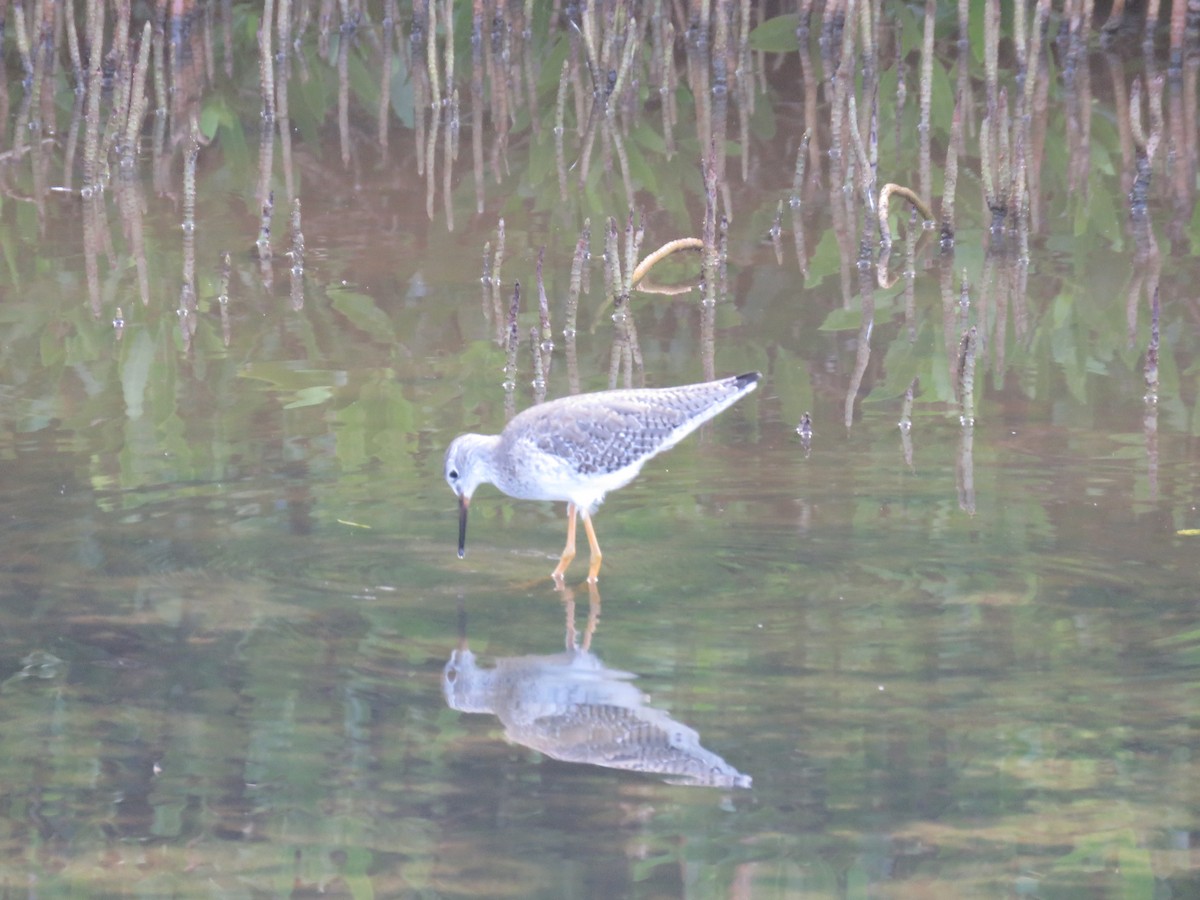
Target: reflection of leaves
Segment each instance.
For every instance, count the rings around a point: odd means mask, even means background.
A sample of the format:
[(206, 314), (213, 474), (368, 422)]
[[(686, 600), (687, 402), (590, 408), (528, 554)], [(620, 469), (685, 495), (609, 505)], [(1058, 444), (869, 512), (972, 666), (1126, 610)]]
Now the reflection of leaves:
[(107, 358), (113, 331), (97, 328), (96, 319), (86, 316), (80, 310), (73, 314), (74, 329), (65, 341), (66, 357), (63, 361), (69, 366), (76, 366), (83, 362)]
[(822, 234), (819, 241), (808, 262), (808, 272), (804, 285), (807, 290), (817, 287), (828, 276), (840, 272), (841, 254), (837, 239), (832, 229), (826, 229)]
[[(567, 58), (570, 51), (570, 42), (566, 40), (558, 40), (547, 50), (541, 61), (537, 89), (539, 97), (547, 99), (555, 94), (558, 88), (562, 64)], [(573, 108), (571, 104), (567, 104), (567, 109), (563, 112), (573, 118)], [(544, 7), (549, 10), (549, 6), (538, 3), (537, 7)], [(577, 127), (582, 127), (581, 123), (576, 123)], [(556, 116), (556, 111), (551, 114)]]
[(338, 381), (334, 373), (325, 370), (297, 369), (285, 362), (271, 362), (269, 363), (252, 363), (243, 368), (240, 374), (244, 377), (266, 382), (283, 394), (291, 394), (293, 398), (283, 407), (287, 410), (322, 404), (332, 398)]
[(243, 377), (263, 381), (281, 390), (293, 390), (298, 391), (317, 383), (330, 383), (329, 373), (296, 368), (285, 362), (248, 363), (239, 374)]
[(834, 331), (857, 330), (861, 327), (862, 321), (861, 309), (855, 308), (848, 309), (840, 308), (829, 312), (819, 328), (823, 331)]
[(752, 879), (752, 896), (785, 898), (809, 895), (816, 896), (839, 896), (840, 890), (837, 874), (829, 863), (819, 857), (808, 857), (798, 861), (789, 854), (781, 854), (774, 859), (751, 864)]
[(1160, 639), (1157, 643), (1164, 650), (1164, 655), (1176, 665), (1189, 668), (1200, 666), (1200, 629), (1195, 629)]
[(648, 161), (636, 141), (628, 141), (625, 146), (630, 173), (633, 180), (635, 189), (644, 189), (656, 195), (660, 192), (659, 181), (655, 173), (656, 166), (661, 163), (662, 151), (656, 151), (653, 164)]
[(457, 376), (463, 380), (457, 387), (455, 400), (460, 398), (464, 408), (470, 410), (491, 404), (497, 400), (499, 393), (498, 387), (502, 381), (505, 358), (504, 352), (489, 341), (476, 341), (459, 356), (460, 366)]
[(1074, 298), (1065, 292), (1055, 300), (1050, 309), (1047, 322), (1052, 328), (1048, 336), (1050, 344), (1051, 358), (1060, 367), (1072, 396), (1081, 402), (1086, 400), (1087, 365), (1077, 340)]
[(407, 69), (397, 61), (393, 62), (394, 68), (390, 88), (390, 97), (392, 110), (400, 121), (408, 128), (415, 128), (415, 112), (412, 85), (408, 77)]
[(906, 4), (897, 4), (890, 11), (895, 20), (897, 28), (897, 36), (900, 41), (900, 53), (905, 56), (921, 48), (923, 27), (923, 16), (919, 18), (914, 8)]
[(66, 354), (65, 342), (58, 337), (52, 329), (45, 329), (42, 334), (41, 341), (41, 365), (45, 368), (54, 368), (60, 366), (65, 362)]
[(931, 360), (932, 340), (931, 342), (932, 329), (922, 328), (917, 341), (910, 342), (906, 335), (893, 340), (888, 347), (884, 363), (884, 381), (873, 386), (863, 403), (894, 399), (903, 395), (915, 377), (920, 377), (923, 384), (929, 380), (926, 369)]
[(337, 288), (331, 288), (328, 293), (332, 299), (332, 306), (356, 327), (377, 339), (389, 343), (394, 343), (397, 338), (390, 319), (378, 307), (373, 298), (364, 294)]
[(336, 82), (329, 75), (327, 68), (316, 55), (314, 47), (305, 49), (306, 65), (309, 76), (305, 79), (293, 79), (289, 85), (289, 111), (292, 124), (299, 129), (302, 141), (306, 146), (315, 147), (321, 145), (320, 128), (333, 105), (333, 86)]
[(751, 50), (763, 52), (782, 53), (796, 52), (799, 48), (796, 32), (799, 21), (798, 14), (784, 14), (766, 20), (752, 30), (748, 38)]
[(390, 370), (381, 370), (375, 378), (364, 385), (357, 399), (337, 412), (337, 456), (344, 469), (351, 470), (359, 468), (374, 458), (383, 462), (393, 471), (406, 469), (411, 466), (412, 454), (417, 437), (416, 411)]
[[(843, 308), (830, 311), (820, 326), (820, 330), (827, 331), (858, 330), (862, 324), (862, 311), (860, 306), (856, 303), (855, 307), (848, 309)], [(876, 327), (889, 320), (897, 311), (896, 296), (889, 298), (881, 298), (877, 300), (874, 312), (874, 323)]]
[(211, 141), (215, 137), (221, 121), (223, 104), (217, 98), (205, 104), (201, 111), (199, 118), (199, 124), (201, 133), (206, 139)]
[(1098, 887), (1105, 882), (1097, 879), (1117, 879), (1120, 884), (1112, 883), (1113, 892), (1123, 897), (1149, 900), (1155, 896), (1155, 881), (1148, 851), (1141, 847), (1135, 835), (1128, 830), (1081, 835), (1076, 838), (1076, 849), (1052, 863), (1041, 884), (1044, 896), (1057, 896), (1059, 892), (1056, 887), (1066, 891), (1070, 886), (1087, 882)]
[(370, 69), (359, 54), (352, 52), (349, 56), (347, 69), (350, 86), (358, 102), (368, 109), (377, 108), (379, 101), (379, 77), (375, 73), (379, 63), (373, 62)]
[(144, 397), (150, 370), (154, 357), (154, 342), (147, 330), (139, 329), (134, 335), (127, 336), (120, 362), (121, 384), (128, 418), (136, 420), (141, 417), (144, 409)]
[(370, 871), (375, 861), (374, 854), (361, 845), (355, 844), (346, 850), (345, 862), (342, 868), (341, 874), (354, 900), (368, 900), (375, 897), (374, 887), (371, 878)]
[(1127, 833), (1126, 840), (1122, 841), (1118, 849), (1118, 868), (1122, 884), (1122, 896), (1126, 898), (1144, 898), (1150, 900), (1156, 896), (1153, 867), (1149, 851), (1143, 847), (1139, 846), (1137, 840)]
[(17, 249), (14, 245), (14, 241), (18, 233), (18, 229), (10, 228), (0, 229), (0, 248), (7, 266), (7, 277), (11, 286), (16, 289), (21, 286), (20, 268), (17, 264)]
[(285, 405), (283, 409), (293, 409), (323, 404), (333, 396), (333, 389), (325, 384), (302, 389), (297, 392), (297, 399)]
[(244, 171), (250, 166), (250, 154), (241, 120), (227, 102), (224, 96), (217, 94), (207, 99), (200, 114), (199, 123), (202, 134), (207, 138), (216, 142), (219, 146), (226, 162), (236, 171)]
[(801, 416), (806, 412), (813, 411), (814, 397), (809, 371), (802, 359), (794, 356), (786, 350), (779, 349), (772, 374), (772, 388), (779, 398), (782, 414), (785, 422), (792, 426), (799, 422)]

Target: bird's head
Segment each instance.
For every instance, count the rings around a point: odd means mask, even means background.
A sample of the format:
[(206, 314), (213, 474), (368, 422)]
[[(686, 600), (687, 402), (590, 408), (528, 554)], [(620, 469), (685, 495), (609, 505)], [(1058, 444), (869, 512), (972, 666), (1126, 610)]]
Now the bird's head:
[(489, 481), (490, 463), (490, 450), (495, 441), (494, 437), (476, 434), (463, 434), (455, 439), (448, 448), (444, 460), (444, 476), (447, 483), (459, 498), (464, 498), (468, 502), (479, 484)]
[(478, 485), (491, 480), (491, 453), (497, 438), (476, 434), (465, 434), (456, 438), (447, 449), (444, 462), (444, 478), (459, 499), (460, 517), (458, 554), (461, 559), (465, 555), (465, 541), (468, 510), (471, 497)]

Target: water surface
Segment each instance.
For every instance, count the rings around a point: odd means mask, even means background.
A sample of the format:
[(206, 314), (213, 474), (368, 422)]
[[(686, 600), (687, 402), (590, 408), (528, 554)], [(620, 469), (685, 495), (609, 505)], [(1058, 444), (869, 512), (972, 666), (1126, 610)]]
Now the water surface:
[[(981, 135), (989, 109), (982, 19), (959, 59), (955, 10), (938, 11), (928, 176), (920, 158), (920, 10), (889, 10), (879, 24), (878, 177), (930, 196), (940, 222), (949, 149), (961, 140), (953, 246), (893, 210), (894, 249), (879, 287), (875, 227), (863, 206), (843, 87), (868, 111), (871, 77), (857, 62), (835, 75), (843, 33), (815, 19), (803, 54), (791, 20), (762, 29), (744, 53), (733, 13), (729, 83), (715, 91), (712, 50), (677, 22), (668, 91), (649, 52), (585, 155), (589, 91), (581, 33), (541, 13), (471, 47), (471, 9), (455, 9), (458, 156), (445, 166), (450, 104), (431, 112), (420, 10), (398, 15), (382, 145), (379, 117), (389, 4), (367, 4), (353, 27), (322, 36), (313, 17), (291, 62), (290, 116), (260, 145), (255, 6), (233, 8), (229, 73), (221, 9), (204, 8), (190, 26), (163, 118), (150, 109), (133, 174), (87, 175), (67, 54), (30, 109), (14, 38), (8, 36), (0, 320), (0, 884), (31, 895), (461, 897), (1187, 897), (1197, 892), (1200, 623), (1197, 601), (1196, 46), (1172, 69), (1168, 35), (1145, 51), (1141, 20), (1113, 33), (1050, 18), (1028, 135), (1029, 220), (994, 233)], [(564, 509), (477, 492), (467, 559), (455, 558), (455, 499), (440, 477), (443, 448), (462, 430), (494, 431), (537, 399), (626, 383), (667, 385), (759, 369), (761, 388), (646, 469), (595, 515), (606, 559), (598, 592), (586, 589), (583, 553), (561, 592), (548, 577), (564, 541)], [(728, 215), (724, 280), (705, 304), (698, 255), (671, 257), (652, 280), (694, 286), (687, 294), (634, 292), (615, 322), (602, 271), (610, 216), (623, 254), (631, 194), (650, 248), (704, 231), (706, 153), (721, 146), (713, 229)], [(587, 218), (591, 255), (573, 340), (564, 334), (573, 254)], [(538, 382), (529, 343), (541, 343), (536, 267), (541, 247), (553, 346)], [(1000, 81), (1013, 108), (1024, 89), (1007, 18)], [(556, 145), (558, 74), (564, 61), (582, 90), (564, 95), (562, 173)], [(184, 229), (191, 117), (198, 123), (195, 213)], [(269, 260), (256, 250), (265, 185), (274, 191)], [(514, 281), (522, 283), (514, 367), (504, 344)], [(621, 363), (623, 316), (635, 322), (640, 363)], [(962, 377), (962, 336), (974, 326), (974, 384)], [(471, 83), (478, 64), (485, 101), (476, 126)], [(504, 240), (496, 290), (480, 280)], [(288, 219), (301, 200), (303, 256)], [(661, 38), (654, 5), (639, 20)]]

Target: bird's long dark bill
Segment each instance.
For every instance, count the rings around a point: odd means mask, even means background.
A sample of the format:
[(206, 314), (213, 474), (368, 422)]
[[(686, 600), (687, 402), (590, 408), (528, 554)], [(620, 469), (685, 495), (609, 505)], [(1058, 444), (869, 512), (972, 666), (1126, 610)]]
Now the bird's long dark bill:
[(458, 556), (460, 559), (465, 557), (465, 544), (469, 504), (469, 499), (464, 497), (460, 497), (459, 533), (458, 544)]

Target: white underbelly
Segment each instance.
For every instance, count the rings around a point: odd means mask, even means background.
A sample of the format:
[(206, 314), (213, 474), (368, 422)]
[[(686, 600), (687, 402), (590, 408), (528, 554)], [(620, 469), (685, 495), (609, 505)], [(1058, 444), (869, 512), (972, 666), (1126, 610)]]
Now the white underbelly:
[(516, 479), (516, 483), (506, 483), (499, 486), (503, 492), (519, 499), (542, 500), (572, 502), (582, 509), (590, 511), (601, 502), (607, 492), (619, 489), (632, 481), (639, 473), (642, 463), (640, 462), (613, 472), (582, 475), (565, 467), (554, 467), (543, 469), (536, 478)]

